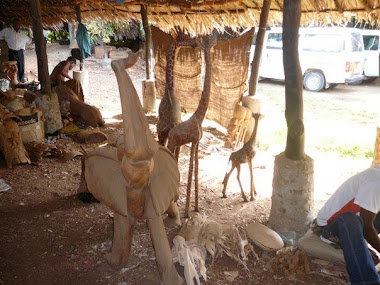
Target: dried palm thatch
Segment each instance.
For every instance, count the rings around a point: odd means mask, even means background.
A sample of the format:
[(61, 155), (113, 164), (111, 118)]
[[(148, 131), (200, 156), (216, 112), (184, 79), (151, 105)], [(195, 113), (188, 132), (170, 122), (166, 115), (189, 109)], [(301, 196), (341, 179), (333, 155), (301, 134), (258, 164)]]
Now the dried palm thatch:
[[(63, 21), (74, 22), (76, 18), (75, 6), (79, 5), (82, 21), (97, 20), (113, 21), (118, 20), (128, 21), (132, 19), (141, 19), (140, 13), (141, 5), (147, 5), (149, 13), (148, 17), (152, 24), (167, 32), (177, 26), (193, 35), (209, 33), (214, 28), (222, 31), (226, 25), (235, 29), (242, 27), (252, 27), (257, 25), (264, 0), (245, 0), (241, 1), (235, 0), (176, 0), (172, 1), (152, 0), (133, 1), (129, 0), (94, 0), (90, 1), (78, 0), (40, 0), (42, 13), (42, 23), (45, 27), (56, 28), (60, 27)], [(378, 0), (302, 0), (301, 6), (302, 16), (301, 23), (308, 23), (313, 20), (325, 23), (332, 23), (338, 21), (350, 21), (351, 13), (355, 13), (357, 19), (372, 22), (380, 18), (380, 9)], [(0, 19), (9, 23), (14, 16), (21, 19), (26, 27), (31, 25), (31, 19), (29, 1), (23, 0), (1, 0), (0, 5)], [(282, 21), (283, 0), (273, 0), (270, 8), (269, 23), (275, 24)]]

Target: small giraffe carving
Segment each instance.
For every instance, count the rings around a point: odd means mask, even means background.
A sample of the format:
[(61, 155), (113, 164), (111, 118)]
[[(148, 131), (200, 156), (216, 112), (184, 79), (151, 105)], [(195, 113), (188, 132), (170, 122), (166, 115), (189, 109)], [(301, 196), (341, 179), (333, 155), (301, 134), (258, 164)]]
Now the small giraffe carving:
[(195, 161), (194, 177), (195, 191), (195, 211), (199, 211), (198, 200), (198, 146), (203, 134), (202, 129), (202, 124), (209, 104), (211, 83), (211, 62), (210, 49), (215, 43), (211, 40), (209, 36), (203, 37), (203, 42), (199, 44), (204, 53), (205, 63), (206, 66), (204, 83), (202, 95), (195, 113), (186, 121), (179, 124), (169, 132), (168, 141), (168, 147), (175, 156), (178, 162), (179, 153), (181, 146), (191, 142), (190, 162), (189, 165), (187, 191), (185, 213), (185, 217), (189, 217), (190, 197), (190, 193), (192, 181), (194, 162)]
[(166, 56), (166, 75), (165, 92), (160, 104), (159, 109), (159, 119), (157, 125), (158, 140), (160, 145), (165, 145), (170, 130), (181, 122), (181, 109), (175, 94), (174, 89), (174, 70), (175, 58), (176, 52), (178, 47), (189, 46), (195, 47), (195, 41), (190, 39), (186, 39), (182, 37), (177, 40), (173, 38), (169, 45), (168, 50)]
[(253, 177), (252, 160), (257, 152), (254, 149), (255, 144), (257, 135), (258, 125), (259, 120), (264, 116), (258, 113), (254, 113), (253, 116), (255, 120), (254, 129), (249, 140), (244, 144), (242, 148), (237, 151), (233, 152), (230, 156), (229, 161), (232, 165), (231, 169), (225, 176), (223, 182), (224, 186), (223, 191), (223, 198), (226, 198), (226, 190), (229, 178), (231, 174), (236, 167), (237, 171), (237, 178), (241, 190), (241, 194), (245, 202), (248, 201), (243, 189), (240, 179), (240, 165), (248, 162), (249, 166), (251, 187), (250, 191), (251, 197), (251, 201), (253, 201), (255, 196), (257, 195), (254, 183)]

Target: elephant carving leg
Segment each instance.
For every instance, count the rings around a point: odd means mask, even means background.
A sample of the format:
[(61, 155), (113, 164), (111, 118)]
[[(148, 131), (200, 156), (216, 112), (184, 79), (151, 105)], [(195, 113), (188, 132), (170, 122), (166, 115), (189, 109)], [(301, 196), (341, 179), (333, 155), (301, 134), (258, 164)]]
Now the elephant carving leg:
[(106, 255), (106, 259), (111, 266), (117, 267), (121, 267), (127, 264), (131, 248), (134, 229), (136, 219), (130, 216), (126, 217), (119, 214), (118, 215), (115, 211), (114, 216), (114, 232), (113, 239), (112, 252)]
[(179, 212), (178, 207), (176, 202), (172, 201), (171, 202), (168, 209), (167, 208), (166, 214), (168, 215), (167, 218), (165, 218), (164, 222), (166, 227), (170, 227), (177, 226), (181, 225), (180, 215)]
[(147, 219), (147, 221), (153, 245), (155, 250), (157, 262), (161, 278), (161, 284), (170, 285), (177, 285), (184, 284), (184, 280), (180, 277), (175, 268), (172, 257), (171, 251), (164, 226), (161, 216), (153, 215)]

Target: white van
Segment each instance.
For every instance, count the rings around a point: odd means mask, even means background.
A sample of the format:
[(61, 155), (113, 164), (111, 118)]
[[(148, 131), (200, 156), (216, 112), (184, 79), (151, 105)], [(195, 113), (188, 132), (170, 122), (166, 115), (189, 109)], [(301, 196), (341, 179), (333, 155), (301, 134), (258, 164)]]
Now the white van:
[(363, 37), (365, 58), (364, 69), (365, 80), (370, 82), (375, 80), (379, 77), (380, 73), (380, 40), (379, 42), (380, 34), (380, 30), (375, 30), (361, 29), (357, 31), (359, 31)]
[[(342, 83), (359, 83), (364, 79), (363, 70), (364, 65), (363, 42), (362, 35), (356, 29), (350, 28), (338, 28), (299, 28), (299, 58), (304, 80), (303, 79), (304, 86), (307, 90), (317, 92), (327, 88), (332, 87)], [(258, 77), (285, 80), (283, 64), (282, 35), (282, 28), (276, 27), (266, 31), (259, 73)], [(254, 50), (254, 44), (251, 53), (251, 59), (253, 58)]]

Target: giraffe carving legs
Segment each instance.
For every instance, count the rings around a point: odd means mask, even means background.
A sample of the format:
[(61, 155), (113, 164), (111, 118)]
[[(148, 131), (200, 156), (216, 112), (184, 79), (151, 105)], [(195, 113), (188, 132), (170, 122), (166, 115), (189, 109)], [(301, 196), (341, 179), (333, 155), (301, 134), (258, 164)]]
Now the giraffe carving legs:
[(198, 183), (199, 164), (198, 155), (198, 151), (199, 143), (197, 143), (195, 147), (195, 165), (194, 176), (195, 194), (195, 209), (193, 209), (197, 212), (199, 212), (199, 200)]
[(251, 199), (249, 200), (254, 201), (255, 199), (255, 197), (257, 194), (254, 183), (253, 174), (253, 169), (252, 162), (251, 160), (247, 163), (249, 163), (250, 177), (250, 189)]
[(235, 167), (232, 164), (231, 170), (227, 173), (225, 175), (223, 182), (222, 182), (224, 185), (222, 193), (223, 194), (222, 198), (227, 198), (226, 194), (226, 190), (229, 178)]
[(189, 216), (190, 200), (191, 192), (192, 178), (194, 162), (194, 156), (196, 149), (196, 145), (194, 144), (192, 144), (190, 154), (190, 159), (188, 176), (188, 180), (186, 196), (185, 216), (187, 219)]
[[(222, 198), (227, 198), (226, 191), (229, 178), (235, 168), (237, 169), (237, 179), (240, 187), (241, 193), (242, 196), (245, 202), (249, 202), (243, 190), (242, 184), (240, 178), (240, 169), (241, 165), (232, 163), (232, 166), (230, 171), (226, 173), (223, 182), (224, 185), (222, 193)], [(254, 201), (256, 195), (257, 195), (254, 183), (253, 177), (253, 173), (252, 160), (247, 163), (249, 164), (250, 176), (250, 187), (251, 201)]]
[(238, 180), (241, 191), (241, 194), (245, 202), (248, 202), (248, 200), (243, 190), (243, 189), (240, 178), (240, 164), (236, 166), (237, 170), (237, 180)]

